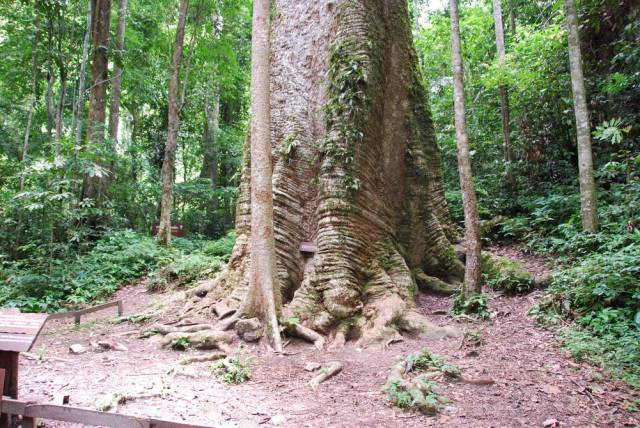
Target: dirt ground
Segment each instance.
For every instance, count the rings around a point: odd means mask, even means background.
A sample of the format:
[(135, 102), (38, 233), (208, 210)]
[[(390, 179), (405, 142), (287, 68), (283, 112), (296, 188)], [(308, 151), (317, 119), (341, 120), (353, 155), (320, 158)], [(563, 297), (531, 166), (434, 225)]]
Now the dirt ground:
[[(288, 345), (284, 356), (275, 355), (263, 344), (243, 345), (253, 359), (251, 380), (241, 385), (219, 384), (210, 373), (210, 363), (179, 364), (185, 356), (207, 352), (182, 352), (160, 349), (157, 338), (137, 339), (137, 333), (143, 326), (131, 323), (115, 323), (110, 309), (85, 318), (79, 328), (74, 327), (72, 320), (49, 323), (33, 348), (31, 358), (21, 358), (20, 398), (45, 404), (61, 393), (69, 394), (72, 406), (96, 408), (121, 396), (139, 397), (120, 403), (114, 411), (219, 427), (284, 426), (289, 427), (528, 427), (554, 426), (569, 427), (619, 427), (640, 425), (640, 415), (624, 409), (640, 396), (621, 383), (608, 380), (600, 370), (574, 361), (559, 348), (552, 333), (536, 327), (526, 314), (540, 292), (521, 297), (491, 296), (491, 319), (482, 322), (462, 323), (454, 321), (447, 312), (452, 303), (450, 298), (419, 295), (420, 310), (438, 325), (455, 324), (461, 331), (480, 331), (483, 343), (478, 347), (461, 346), (461, 339), (425, 340), (408, 338), (387, 348), (358, 349), (352, 342), (337, 352), (319, 351), (305, 343), (295, 341)], [(467, 378), (490, 378), (496, 382), (491, 386), (454, 382), (440, 384), (439, 393), (451, 401), (441, 414), (431, 417), (396, 411), (387, 404), (381, 391), (390, 367), (397, 358), (426, 347), (433, 353), (442, 355), (448, 363), (459, 365)], [(121, 290), (116, 297), (124, 300), (125, 314), (141, 313), (167, 296), (148, 293), (143, 283)], [(306, 384), (313, 375), (303, 369), (308, 362), (326, 363), (335, 360), (344, 363), (344, 370), (314, 391)], [(106, 339), (123, 344), (129, 350), (70, 354), (69, 345), (78, 343), (90, 348), (90, 342)], [(496, 253), (523, 260), (528, 268), (538, 276), (546, 273), (545, 261), (528, 256), (508, 247), (495, 248)], [(46, 426), (78, 426), (48, 422)]]

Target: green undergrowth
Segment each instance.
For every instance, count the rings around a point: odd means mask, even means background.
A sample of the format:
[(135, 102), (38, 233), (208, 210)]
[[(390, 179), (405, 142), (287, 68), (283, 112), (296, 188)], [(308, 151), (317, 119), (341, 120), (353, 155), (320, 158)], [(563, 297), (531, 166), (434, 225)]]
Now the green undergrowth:
[(524, 198), (523, 206), (530, 211), (525, 215), (513, 217), (502, 223), (502, 237), (517, 240), (531, 251), (552, 257), (559, 266), (546, 293), (530, 311), (530, 315), (543, 325), (559, 329), (559, 336), (566, 349), (577, 358), (605, 368), (614, 377), (623, 380), (640, 389), (640, 230), (640, 179), (631, 177), (627, 183), (611, 183), (607, 191), (600, 192), (598, 209), (600, 228), (598, 233), (582, 233), (579, 211), (580, 203), (576, 188), (555, 187), (549, 195)]
[(126, 230), (111, 233), (99, 240), (91, 250), (83, 255), (62, 259), (43, 256), (11, 262), (0, 262), (0, 306), (16, 307), (25, 312), (53, 312), (75, 307), (104, 299), (123, 286), (134, 282), (147, 275), (158, 284), (177, 282), (184, 285), (198, 278), (201, 272), (212, 272), (221, 267), (230, 253), (234, 238), (233, 233), (217, 241), (174, 239), (172, 248), (165, 248), (157, 244), (155, 238)]
[(212, 372), (219, 382), (230, 384), (239, 384), (248, 381), (251, 377), (251, 364), (252, 360), (250, 355), (249, 355), (241, 349), (239, 349), (234, 354), (216, 362), (211, 367)]
[(488, 318), (490, 316), (487, 304), (487, 295), (483, 293), (476, 293), (465, 300), (460, 294), (454, 301), (452, 311), (453, 315), (463, 315), (476, 317), (482, 319)]
[(438, 382), (444, 379), (450, 380), (459, 378), (462, 372), (458, 366), (445, 363), (442, 357), (433, 355), (425, 349), (416, 354), (409, 354), (404, 360), (398, 363), (403, 365), (404, 371), (403, 378), (389, 378), (383, 389), (386, 399), (391, 405), (404, 411), (417, 412), (428, 415), (434, 415), (441, 411), (443, 405), (449, 403), (448, 399), (440, 395), (437, 390)]

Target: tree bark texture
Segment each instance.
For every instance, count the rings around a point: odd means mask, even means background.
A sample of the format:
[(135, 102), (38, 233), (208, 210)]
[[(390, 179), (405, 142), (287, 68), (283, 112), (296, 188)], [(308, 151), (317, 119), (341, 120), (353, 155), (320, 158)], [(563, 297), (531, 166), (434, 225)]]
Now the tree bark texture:
[(127, 6), (127, 0), (119, 0), (118, 17), (116, 32), (116, 42), (114, 55), (113, 76), (111, 96), (110, 114), (109, 119), (109, 135), (115, 146), (118, 142), (118, 136), (120, 116), (121, 96), (121, 89), (123, 69), (123, 58), (126, 22)]
[(167, 142), (165, 146), (164, 157), (162, 168), (162, 188), (160, 222), (158, 232), (158, 237), (161, 244), (169, 247), (171, 240), (171, 213), (173, 205), (173, 189), (175, 156), (179, 127), (179, 115), (180, 113), (179, 104), (180, 68), (183, 55), (185, 31), (188, 7), (188, 0), (180, 0), (178, 24), (171, 65), (171, 75), (169, 87), (168, 102), (168, 125)]
[[(89, 146), (89, 150), (98, 152), (105, 150), (102, 146), (105, 142), (106, 100), (106, 95), (108, 84), (108, 58), (110, 39), (110, 22), (111, 0), (92, 0), (92, 47), (91, 82), (87, 130), (87, 139)], [(107, 177), (91, 177), (85, 176), (83, 184), (83, 198), (90, 198), (100, 201), (106, 190)]]
[(264, 321), (276, 350), (281, 352), (282, 346), (277, 318), (281, 305), (279, 281), (277, 274), (274, 227), (271, 144), (270, 69), (270, 0), (255, 0), (253, 4), (251, 95), (251, 146), (250, 150), (251, 170), (250, 184), (251, 188), (250, 273), (248, 292), (240, 314), (247, 317), (260, 316)]
[[(335, 332), (337, 340), (352, 337), (367, 343), (404, 331), (428, 334), (452, 333), (433, 326), (420, 316), (415, 304), (416, 284), (414, 274), (425, 272), (453, 284), (463, 280), (464, 270), (445, 234), (448, 213), (443, 190), (441, 159), (412, 43), (411, 26), (406, 0), (355, 0), (302, 2), (293, 0), (277, 0), (272, 14), (271, 107), (271, 146), (273, 173), (274, 235), (277, 259), (277, 271), (286, 317), (295, 317), (308, 327), (323, 333)], [(237, 240), (228, 267), (215, 282), (203, 284), (188, 304), (186, 313), (207, 312), (221, 299), (230, 307), (238, 307), (247, 294), (249, 280), (252, 159), (246, 149), (236, 220)], [(301, 253), (300, 244), (311, 241), (317, 250)], [(253, 129), (250, 139), (257, 138)]]
[(92, 19), (92, 0), (89, 0), (88, 5), (86, 28), (86, 30), (83, 41), (83, 49), (79, 73), (78, 92), (75, 109), (75, 134), (76, 144), (80, 145), (82, 141), (83, 121), (83, 114), (85, 98), (86, 67), (88, 60), (91, 39)]
[(473, 182), (469, 145), (467, 131), (464, 91), (464, 75), (459, 24), (459, 18), (457, 0), (450, 0), (450, 5), (453, 73), (454, 87), (454, 101), (456, 138), (458, 153), (458, 165), (464, 210), (465, 226), (466, 260), (463, 294), (464, 298), (481, 291), (481, 246), (479, 220), (476, 195)]
[(593, 173), (593, 165), (590, 122), (586, 96), (578, 24), (578, 18), (573, 0), (565, 0), (565, 8), (567, 24), (570, 67), (576, 124), (579, 172), (579, 180), (581, 200), (581, 215), (583, 229), (588, 232), (596, 232), (598, 228), (598, 221), (595, 184)]

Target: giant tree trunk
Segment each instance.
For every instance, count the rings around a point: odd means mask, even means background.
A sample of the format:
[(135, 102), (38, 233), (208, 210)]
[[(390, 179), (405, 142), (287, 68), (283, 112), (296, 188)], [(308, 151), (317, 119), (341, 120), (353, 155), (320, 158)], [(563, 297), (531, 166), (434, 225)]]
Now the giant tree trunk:
[(580, 193), (581, 197), (581, 215), (583, 229), (588, 232), (596, 232), (598, 228), (598, 222), (595, 185), (593, 173), (593, 165), (591, 141), (591, 132), (584, 80), (577, 14), (573, 0), (565, 0), (565, 6), (568, 31), (569, 58), (577, 133)]
[[(110, 39), (110, 23), (111, 0), (92, 0), (92, 39), (93, 57), (91, 67), (91, 74), (92, 78), (89, 105), (87, 137), (90, 150), (101, 151), (105, 149), (101, 146), (105, 143), (106, 97), (108, 82), (108, 55)], [(106, 189), (107, 177), (92, 177), (86, 176), (83, 185), (83, 198), (92, 198), (100, 202)]]
[(466, 266), (465, 272), (464, 287), (462, 295), (466, 298), (473, 294), (481, 291), (481, 248), (479, 220), (476, 197), (472, 176), (471, 159), (468, 140), (464, 94), (463, 65), (457, 0), (450, 0), (451, 31), (454, 90), (454, 102), (458, 165), (464, 210), (465, 224)]
[(167, 142), (165, 146), (164, 157), (162, 168), (162, 189), (160, 222), (158, 232), (158, 237), (161, 244), (166, 246), (170, 245), (171, 239), (171, 212), (173, 205), (173, 187), (175, 156), (179, 127), (179, 83), (180, 67), (183, 54), (185, 29), (187, 17), (188, 0), (180, 0), (179, 17), (171, 66), (171, 74), (168, 97), (168, 129)]
[(123, 68), (123, 61), (124, 43), (126, 23), (127, 0), (119, 0), (119, 4), (118, 19), (116, 33), (116, 48), (114, 57), (113, 74), (109, 123), (109, 135), (115, 144), (117, 144), (118, 134), (119, 129), (121, 88)]
[[(452, 333), (428, 323), (415, 307), (416, 279), (431, 276), (459, 284), (465, 272), (445, 234), (447, 209), (443, 194), (441, 162), (426, 96), (417, 67), (406, 0), (364, 0), (318, 1), (276, 0), (272, 16), (271, 133), (275, 235), (278, 278), (287, 318), (295, 317), (306, 326), (323, 333), (335, 332), (338, 345), (347, 337), (360, 337), (364, 344), (403, 331), (425, 334)], [(239, 307), (246, 297), (249, 281), (251, 212), (250, 197), (251, 160), (246, 152), (236, 218), (237, 241), (227, 268), (216, 281), (203, 284), (192, 293), (184, 316), (210, 315), (215, 307)]]

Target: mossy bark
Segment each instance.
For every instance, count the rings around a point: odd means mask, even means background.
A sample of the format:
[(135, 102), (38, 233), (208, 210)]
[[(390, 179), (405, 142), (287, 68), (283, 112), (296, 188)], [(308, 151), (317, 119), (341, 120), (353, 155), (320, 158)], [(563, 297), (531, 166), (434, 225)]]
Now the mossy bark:
[[(284, 316), (297, 318), (306, 326), (323, 333), (336, 332), (343, 338), (358, 336), (368, 343), (401, 330), (422, 333), (449, 334), (425, 321), (417, 312), (415, 302), (416, 284), (412, 271), (420, 271), (449, 283), (460, 283), (465, 272), (445, 233), (448, 223), (442, 180), (442, 164), (413, 46), (406, 0), (352, 0), (307, 2), (275, 0), (272, 28), (271, 137), (273, 158), (274, 220), (279, 282), (285, 306)], [(244, 298), (248, 283), (250, 215), (250, 163), (246, 152), (237, 213), (237, 241), (227, 269), (215, 283), (205, 285), (192, 293), (188, 312), (209, 310), (222, 298), (229, 307), (238, 307)], [(315, 242), (317, 250), (314, 254), (300, 253), (300, 243), (307, 241)]]

